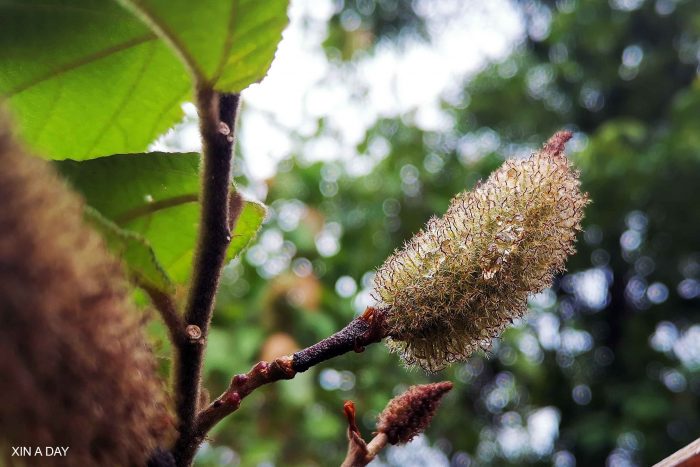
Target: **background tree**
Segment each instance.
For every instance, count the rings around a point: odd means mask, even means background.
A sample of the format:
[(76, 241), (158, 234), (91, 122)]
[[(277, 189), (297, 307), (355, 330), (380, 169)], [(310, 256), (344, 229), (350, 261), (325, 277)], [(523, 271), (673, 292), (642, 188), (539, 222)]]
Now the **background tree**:
[[(576, 132), (572, 147), (593, 204), (588, 207), (580, 250), (555, 288), (531, 302), (531, 313), (497, 343), (493, 351), (445, 371), (438, 378), (455, 380), (457, 385), (427, 432), (431, 443), (454, 465), (604, 465), (645, 465), (654, 463), (695, 438), (698, 432), (697, 320), (698, 274), (697, 239), (699, 215), (693, 196), (700, 172), (696, 139), (698, 121), (697, 58), (700, 10), (695, 2), (518, 2), (529, 33), (507, 58), (465, 81), (460, 98), (444, 104), (455, 125), (444, 131), (424, 131), (404, 119), (381, 119), (368, 132), (356, 152), (367, 155), (372, 142), (389, 141), (389, 152), (366, 176), (347, 175), (340, 162), (318, 163), (283, 161), (268, 188), (275, 213), (263, 229), (294, 245), (290, 268), (268, 283), (260, 279), (265, 263), (251, 252), (237, 269), (231, 291), (244, 284), (258, 298), (251, 307), (263, 307), (265, 330), (258, 338), (269, 346), (310, 343), (352, 316), (352, 302), (368, 286), (367, 277), (381, 258), (414, 233), (431, 214), (444, 209), (452, 193), (486, 176), (506, 154), (526, 153), (563, 124)], [(258, 408), (236, 414), (247, 422), (218, 436), (252, 465), (250, 458), (302, 464), (317, 463), (343, 452), (337, 433), (344, 428), (335, 408), (344, 399), (354, 399), (367, 413), (358, 417), (367, 430), (385, 402), (376, 394), (432, 379), (396, 368), (395, 357), (371, 347), (362, 358), (342, 357), (320, 367), (305, 391), (291, 383), (268, 389)], [(325, 45), (332, 60), (343, 57), (360, 63), (377, 44), (401, 40), (421, 28), (421, 17), (408, 2), (346, 3), (333, 18)], [(246, 320), (256, 328), (232, 297), (229, 305), (222, 304), (221, 330)], [(555, 413), (558, 424), (551, 445), (537, 436), (538, 415)], [(335, 229), (341, 232), (336, 255), (324, 258), (314, 240)], [(341, 25), (341, 16), (361, 17), (361, 27), (348, 32)], [(338, 296), (348, 275), (358, 287), (347, 299)], [(307, 439), (316, 439), (312, 451), (298, 448)], [(222, 368), (211, 368), (212, 379), (224, 379)], [(306, 421), (300, 430), (292, 430), (300, 416)], [(211, 451), (210, 460), (229, 451)], [(248, 440), (261, 438), (259, 449)]]

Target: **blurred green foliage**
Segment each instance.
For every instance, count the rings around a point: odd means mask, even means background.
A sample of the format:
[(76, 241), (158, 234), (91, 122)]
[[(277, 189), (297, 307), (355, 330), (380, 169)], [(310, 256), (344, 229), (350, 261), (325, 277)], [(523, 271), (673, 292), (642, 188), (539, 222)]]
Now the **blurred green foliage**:
[[(492, 351), (433, 376), (406, 369), (380, 344), (326, 363), (293, 380), (260, 389), (213, 433), (214, 443), (201, 451), (198, 465), (338, 465), (345, 451), (343, 400), (355, 400), (363, 433), (371, 433), (376, 415), (394, 394), (412, 383), (448, 379), (457, 383), (427, 433), (430, 443), (456, 465), (651, 465), (700, 435), (700, 333), (700, 208), (697, 202), (700, 183), (700, 3), (689, 0), (609, 1), (518, 1), (529, 35), (502, 63), (495, 63), (464, 84), (461, 101), (444, 107), (455, 123), (448, 131), (426, 132), (402, 120), (380, 120), (357, 149), (359, 165), (378, 144), (389, 152), (366, 176), (349, 175), (339, 161), (306, 164), (293, 157), (282, 162), (269, 184), (270, 213), (257, 242), (225, 271), (207, 356), (207, 382), (214, 392), (223, 390), (232, 374), (245, 370), (259, 358), (270, 358), (313, 343), (344, 325), (358, 311), (371, 286), (371, 273), (391, 251), (416, 232), (431, 215), (443, 212), (452, 196), (486, 176), (508, 155), (529, 153), (563, 125), (576, 133), (569, 151), (581, 169), (584, 186), (592, 198), (577, 254), (569, 263), (569, 271), (550, 290), (533, 299), (530, 314), (495, 343)], [(326, 46), (350, 60), (354, 48), (342, 39), (360, 27), (370, 32), (371, 42), (395, 40), (404, 25), (412, 34), (423, 29), (411, 2), (365, 2), (348, 0), (332, 21)], [(551, 437), (538, 432), (537, 415), (548, 406), (558, 424)]]

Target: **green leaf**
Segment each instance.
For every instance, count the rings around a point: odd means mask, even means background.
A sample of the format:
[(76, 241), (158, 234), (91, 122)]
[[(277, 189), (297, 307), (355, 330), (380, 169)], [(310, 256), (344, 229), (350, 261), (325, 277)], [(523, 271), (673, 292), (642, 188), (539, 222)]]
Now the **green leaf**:
[(240, 215), (237, 221), (227, 253), (227, 259), (232, 259), (238, 255), (255, 237), (261, 226), (267, 211), (265, 206), (261, 203), (254, 201), (246, 200)]
[(128, 10), (113, 1), (97, 0), (0, 0), (0, 95), (5, 97), (23, 136), (36, 152), (48, 158), (84, 160), (109, 154), (140, 151), (182, 117), (181, 104), (192, 97), (193, 84), (211, 86), (220, 91), (235, 92), (262, 78), (267, 71), (286, 22), (286, 0), (275, 0), (270, 2), (215, 0), (205, 2), (169, 1), (148, 1), (130, 2)]
[(13, 2), (0, 0), (0, 93), (6, 98), (24, 138), (38, 154), (54, 159), (85, 159), (118, 152), (143, 151), (156, 137), (182, 118), (180, 104), (190, 96), (191, 81), (184, 67), (163, 42), (143, 24), (116, 3), (102, 0), (26, 0)]
[[(184, 283), (189, 277), (199, 220), (200, 208), (197, 198), (200, 183), (198, 171), (200, 157), (194, 153), (149, 153), (117, 155), (88, 161), (62, 161), (54, 163), (74, 187), (84, 196), (88, 204), (121, 229), (137, 234), (147, 240), (159, 263), (174, 283)], [(227, 253), (227, 258), (231, 259), (243, 249), (255, 235), (265, 215), (265, 206), (253, 201), (244, 201), (244, 205)]]
[(227, 92), (239, 92), (251, 84), (260, 80), (265, 76), (273, 58), (283, 30), (288, 22), (286, 13), (288, 0), (237, 0), (198, 2), (187, 0), (120, 0), (175, 49), (201, 85), (206, 84), (217, 90)]
[(173, 285), (164, 269), (158, 262), (154, 252), (147, 240), (140, 235), (120, 228), (93, 208), (87, 207), (85, 213), (86, 217), (91, 223), (102, 235), (111, 250), (123, 260), (129, 272), (133, 276), (141, 283), (165, 292), (172, 292)]

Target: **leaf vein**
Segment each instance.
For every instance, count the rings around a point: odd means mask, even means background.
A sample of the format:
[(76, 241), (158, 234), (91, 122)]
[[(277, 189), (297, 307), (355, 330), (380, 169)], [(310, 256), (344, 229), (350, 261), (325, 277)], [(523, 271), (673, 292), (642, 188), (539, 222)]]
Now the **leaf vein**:
[(217, 82), (223, 72), (228, 61), (227, 58), (230, 53), (233, 46), (233, 31), (235, 27), (236, 17), (236, 13), (238, 10), (239, 4), (239, 0), (235, 0), (231, 2), (231, 10), (229, 16), (227, 31), (221, 56), (216, 71), (212, 80), (215, 84)]
[(146, 42), (156, 39), (154, 34), (150, 33), (145, 35), (134, 38), (122, 43), (86, 56), (49, 71), (49, 72), (19, 85), (5, 93), (6, 97), (11, 97), (28, 89), (65, 73), (108, 57), (115, 54)]
[(121, 226), (136, 219), (150, 215), (159, 211), (185, 204), (198, 202), (198, 197), (197, 193), (190, 193), (177, 196), (156, 201), (134, 208), (115, 217), (115, 223)]
[(206, 85), (207, 81), (206, 75), (197, 62), (175, 33), (171, 31), (166, 22), (163, 21), (140, 0), (123, 0), (125, 4), (130, 5), (133, 12), (170, 46), (176, 54), (190, 71), (198, 86)]
[(117, 118), (124, 110), (126, 102), (131, 98), (134, 91), (143, 79), (146, 73), (147, 65), (152, 62), (153, 56), (156, 50), (156, 43), (153, 43), (151, 49), (144, 59), (135, 78), (129, 87), (127, 88), (121, 101), (116, 107), (114, 111), (97, 134), (97, 136), (90, 147), (86, 150), (84, 154), (89, 155), (104, 137), (110, 125), (111, 125), (115, 122)]

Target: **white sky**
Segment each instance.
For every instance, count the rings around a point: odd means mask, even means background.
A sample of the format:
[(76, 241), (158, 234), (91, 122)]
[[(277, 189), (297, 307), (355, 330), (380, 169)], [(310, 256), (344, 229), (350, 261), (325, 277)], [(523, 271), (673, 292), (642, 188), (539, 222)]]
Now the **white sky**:
[[(239, 122), (238, 141), (244, 157), (246, 174), (252, 183), (256, 197), (265, 198), (264, 187), (259, 182), (272, 176), (279, 161), (295, 153), (307, 161), (340, 159), (346, 162), (345, 167), (367, 171), (368, 167), (358, 169), (354, 158), (357, 144), (364, 140), (366, 131), (381, 117), (399, 117), (427, 130), (449, 129), (453, 123), (440, 109), (440, 101), (458, 98), (465, 80), (491, 62), (502, 60), (525, 35), (524, 22), (511, 0), (416, 0), (416, 9), (425, 19), (431, 41), (408, 39), (400, 43), (381, 43), (371, 52), (349, 63), (331, 63), (321, 46), (328, 33), (328, 19), (333, 15), (336, 2), (329, 0), (292, 0), (289, 11), (290, 24), (285, 31), (269, 73), (260, 83), (252, 85), (243, 92), (243, 111)], [(196, 121), (196, 112), (193, 104), (184, 104), (185, 116), (183, 122), (157, 140), (149, 150), (174, 151), (199, 151), (201, 147)], [(324, 119), (326, 127), (322, 134), (309, 138), (316, 133), (319, 119)], [(378, 148), (379, 158), (386, 154), (386, 148)]]
[[(426, 129), (439, 129), (452, 124), (439, 110), (440, 97), (459, 92), (466, 77), (482, 68), (487, 62), (502, 59), (525, 33), (521, 17), (509, 0), (476, 1), (438, 0), (417, 2), (417, 9), (426, 19), (432, 43), (422, 43), (416, 40), (406, 44), (380, 44), (375, 51), (351, 64), (329, 64), (321, 44), (326, 37), (328, 20), (334, 12), (334, 3), (330, 0), (292, 0), (289, 12), (290, 25), (285, 32), (269, 74), (260, 84), (253, 85), (243, 93), (245, 109), (240, 122), (239, 139), (250, 176), (259, 180), (273, 175), (275, 164), (294, 150), (308, 160), (322, 160), (353, 157), (356, 144), (363, 140), (366, 131), (380, 117), (404, 116), (415, 111), (415, 124)], [(325, 118), (329, 129), (324, 136), (300, 146), (299, 137), (307, 137), (316, 132), (317, 118)]]

